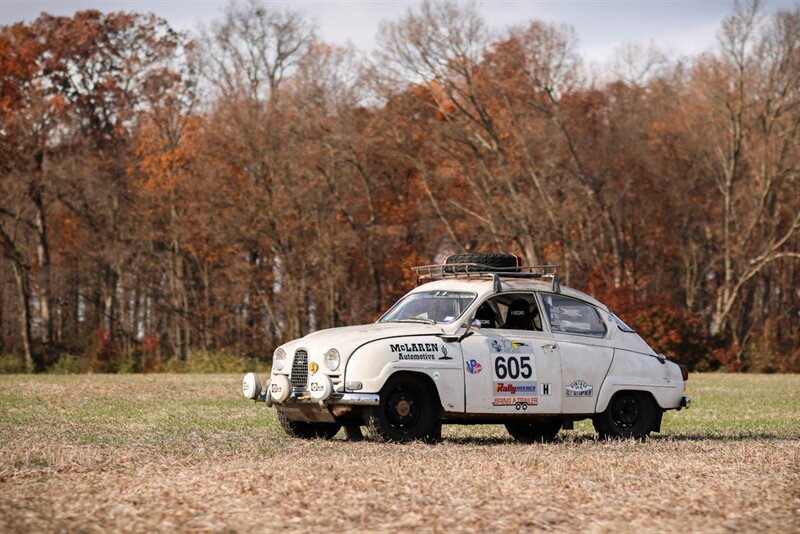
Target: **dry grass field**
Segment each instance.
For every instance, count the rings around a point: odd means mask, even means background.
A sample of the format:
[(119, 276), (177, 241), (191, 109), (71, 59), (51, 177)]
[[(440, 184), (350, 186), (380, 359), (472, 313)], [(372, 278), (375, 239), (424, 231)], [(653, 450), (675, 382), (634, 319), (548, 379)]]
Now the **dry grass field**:
[(662, 432), (645, 442), (596, 442), (588, 421), (561, 433), (557, 444), (523, 445), (511, 441), (501, 426), (446, 427), (441, 445), (395, 445), (365, 442), (290, 440), (279, 429), (274, 411), (245, 401), (239, 395), (239, 375), (0, 376), (0, 532), (214, 531), (259, 532), (326, 530), (335, 531), (541, 531), (600, 532), (605, 531), (800, 532), (800, 375), (693, 375), (688, 385), (695, 404), (691, 410), (666, 414)]

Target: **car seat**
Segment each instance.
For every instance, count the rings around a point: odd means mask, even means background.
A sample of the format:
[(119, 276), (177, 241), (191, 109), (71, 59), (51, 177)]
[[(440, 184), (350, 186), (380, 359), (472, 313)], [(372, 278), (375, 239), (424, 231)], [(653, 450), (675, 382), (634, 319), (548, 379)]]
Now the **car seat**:
[(484, 302), (484, 303), (480, 305), (476, 312), (475, 319), (479, 321), (482, 328), (497, 328), (497, 322), (496, 315), (491, 307), (488, 302)]
[(524, 299), (516, 299), (509, 305), (507, 318), (505, 323), (503, 326), (504, 329), (525, 330), (534, 330), (533, 317), (530, 309), (530, 305), (528, 301)]

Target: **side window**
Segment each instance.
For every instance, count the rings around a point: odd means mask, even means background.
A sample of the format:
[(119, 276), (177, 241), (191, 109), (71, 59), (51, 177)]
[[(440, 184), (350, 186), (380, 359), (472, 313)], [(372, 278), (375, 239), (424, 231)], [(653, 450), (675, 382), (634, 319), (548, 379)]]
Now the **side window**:
[(605, 336), (607, 330), (605, 325), (602, 321), (598, 312), (593, 306), (571, 298), (559, 295), (543, 295), (544, 305), (550, 321), (552, 331), (573, 334), (578, 334), (602, 337)]
[(475, 319), (481, 323), (481, 327), (517, 330), (542, 331), (541, 316), (533, 294), (505, 294), (493, 297), (480, 305), (476, 313)]

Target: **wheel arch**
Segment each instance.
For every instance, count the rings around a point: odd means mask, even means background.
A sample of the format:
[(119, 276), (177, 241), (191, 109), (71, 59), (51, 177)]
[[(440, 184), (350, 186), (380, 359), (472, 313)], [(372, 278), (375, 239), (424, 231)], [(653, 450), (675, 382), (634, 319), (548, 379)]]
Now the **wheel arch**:
[(656, 395), (654, 395), (652, 391), (645, 386), (622, 385), (605, 387), (607, 386), (605, 384), (599, 393), (595, 413), (600, 413), (606, 410), (614, 396), (620, 393), (627, 392), (636, 392), (643, 393), (649, 396), (659, 411), (663, 411), (664, 409), (661, 405)]
[(442, 402), (438, 389), (433, 378), (425, 372), (420, 371), (403, 369), (391, 373), (382, 386), (380, 394), (383, 395), (386, 386), (393, 378), (402, 376), (420, 381), (426, 388), (433, 397), (439, 408), (440, 412), (445, 409)]

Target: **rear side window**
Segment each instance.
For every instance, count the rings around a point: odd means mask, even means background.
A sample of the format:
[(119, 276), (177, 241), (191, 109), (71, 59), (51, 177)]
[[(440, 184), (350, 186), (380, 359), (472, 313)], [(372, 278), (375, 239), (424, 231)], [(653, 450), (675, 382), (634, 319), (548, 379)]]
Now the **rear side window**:
[(620, 319), (617, 315), (612, 313), (611, 315), (619, 327), (621, 331), (629, 333), (635, 333), (635, 330), (630, 327)]
[(607, 330), (598, 312), (593, 306), (578, 300), (559, 295), (542, 295), (552, 331), (573, 334), (577, 334), (601, 337), (605, 336)]

